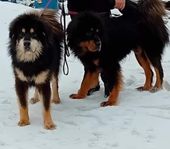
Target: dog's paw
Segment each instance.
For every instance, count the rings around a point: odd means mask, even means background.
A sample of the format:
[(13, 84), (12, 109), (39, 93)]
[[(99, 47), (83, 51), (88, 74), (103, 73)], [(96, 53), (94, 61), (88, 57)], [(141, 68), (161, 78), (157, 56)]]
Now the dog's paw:
[(95, 92), (100, 90), (100, 85), (98, 84), (93, 88), (92, 88), (88, 91), (87, 96), (89, 96), (93, 94)]
[(75, 94), (71, 94), (69, 97), (73, 99), (82, 99), (86, 97), (85, 95)]
[(147, 87), (141, 86), (137, 88), (135, 88), (139, 91), (147, 91), (151, 90), (152, 87)]
[(162, 89), (160, 86), (160, 88), (155, 86), (153, 87), (146, 87), (143, 86), (136, 88), (138, 91), (148, 91), (152, 93), (154, 93)]
[(34, 104), (40, 101), (38, 98), (31, 97), (33, 98), (30, 99), (30, 103), (33, 104)]
[(116, 102), (105, 101), (101, 103), (100, 106), (103, 107), (116, 105)]
[(57, 104), (61, 103), (61, 102), (60, 98), (55, 98), (51, 99), (51, 102), (55, 104)]
[(56, 129), (56, 125), (52, 122), (50, 121), (46, 121), (48, 122), (44, 122), (44, 128), (50, 130)]
[(30, 125), (30, 124), (29, 120), (20, 120), (18, 123), (19, 126), (23, 126)]
[(160, 88), (155, 86), (149, 90), (151, 93), (154, 93), (162, 89), (163, 88)]

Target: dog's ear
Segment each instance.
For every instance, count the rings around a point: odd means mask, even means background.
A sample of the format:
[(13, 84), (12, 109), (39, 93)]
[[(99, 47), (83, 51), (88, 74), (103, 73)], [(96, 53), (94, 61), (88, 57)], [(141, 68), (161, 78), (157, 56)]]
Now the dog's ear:
[(15, 24), (15, 20), (11, 22), (9, 28), (9, 38), (12, 39), (15, 37), (15, 26), (14, 28)]
[(22, 15), (19, 16), (12, 21), (9, 26), (9, 38), (11, 39), (15, 38), (17, 33), (17, 29), (20, 24), (20, 19), (24, 16)]
[(16, 35), (10, 32), (9, 34), (9, 38), (14, 39), (15, 36)]

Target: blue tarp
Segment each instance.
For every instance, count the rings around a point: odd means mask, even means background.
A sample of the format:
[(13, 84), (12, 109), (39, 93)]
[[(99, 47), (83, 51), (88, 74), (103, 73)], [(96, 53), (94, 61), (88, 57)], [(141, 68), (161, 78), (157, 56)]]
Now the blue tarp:
[(54, 9), (58, 9), (58, 0), (35, 0), (34, 5), (35, 8), (45, 8)]

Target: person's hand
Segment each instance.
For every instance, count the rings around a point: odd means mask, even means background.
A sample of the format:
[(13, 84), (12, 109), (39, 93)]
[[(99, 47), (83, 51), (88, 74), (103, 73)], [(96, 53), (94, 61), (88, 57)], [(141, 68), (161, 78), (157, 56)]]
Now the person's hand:
[(122, 10), (124, 9), (125, 5), (125, 0), (115, 0), (115, 4), (114, 8), (116, 8)]

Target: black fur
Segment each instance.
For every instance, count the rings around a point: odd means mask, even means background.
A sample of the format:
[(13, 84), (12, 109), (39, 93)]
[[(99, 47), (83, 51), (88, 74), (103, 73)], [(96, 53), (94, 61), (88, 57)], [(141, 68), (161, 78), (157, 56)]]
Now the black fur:
[[(81, 61), (87, 71), (95, 71), (99, 68), (101, 71), (101, 77), (104, 82), (105, 86), (105, 94), (108, 96), (111, 91), (118, 80), (118, 74), (121, 70), (119, 62), (124, 58), (133, 50), (140, 48), (142, 51), (148, 58), (153, 66), (159, 70), (160, 76), (162, 80), (163, 76), (163, 70), (161, 64), (161, 59), (163, 51), (165, 44), (169, 41), (169, 37), (167, 29), (162, 18), (164, 14), (164, 9), (160, 1), (156, 0), (140, 0), (137, 4), (128, 0), (126, 0), (126, 7), (122, 11), (123, 16), (117, 17), (111, 17), (108, 15), (101, 15), (100, 13), (88, 12), (82, 12), (73, 18), (69, 25), (67, 30), (68, 36), (68, 44), (74, 55), (78, 57)], [(100, 51), (90, 52), (82, 50), (79, 44), (83, 41), (93, 40), (95, 43), (96, 37), (100, 38), (102, 43)], [(99, 66), (97, 66), (92, 62), (97, 59), (99, 59)], [(162, 12), (156, 12), (160, 7)]]
[(170, 10), (170, 1), (163, 1), (164, 4), (166, 9)]
[[(12, 63), (13, 67), (17, 67), (23, 70), (24, 74), (29, 77), (36, 75), (40, 72), (44, 70), (49, 69), (57, 73), (59, 72), (60, 61), (61, 57), (61, 40), (62, 42), (61, 33), (60, 34), (61, 30), (59, 32), (55, 32), (51, 27), (51, 25), (43, 21), (43, 18), (39, 17), (38, 15), (34, 13), (29, 13), (31, 14), (25, 14), (21, 15), (14, 20), (10, 25), (10, 36), (9, 49), (9, 53), (12, 59)], [(33, 62), (21, 62), (17, 60), (16, 55), (16, 43), (21, 37), (20, 32), (22, 28), (26, 28), (28, 31), (31, 27), (35, 29), (36, 35), (32, 35), (33, 37), (34, 38), (42, 43), (43, 43), (43, 52), (38, 59), (37, 59)], [(29, 35), (31, 39), (31, 35)], [(58, 24), (57, 25), (59, 28)], [(31, 83), (33, 82), (28, 82)]]
[[(63, 33), (61, 25), (58, 22), (56, 18), (56, 12), (45, 10), (46, 11), (32, 12), (20, 15), (11, 22), (9, 29), (9, 54), (12, 60), (12, 67), (14, 71), (15, 79), (16, 92), (19, 99), (20, 105), (23, 109), (27, 108), (27, 94), (29, 86), (35, 86), (39, 92), (42, 96), (44, 105), (44, 110), (49, 112), (51, 95), (50, 86), (50, 82), (53, 75), (57, 79), (59, 73), (61, 57), (62, 52), (62, 48), (61, 44), (62, 44)], [(20, 50), (22, 53), (30, 51), (33, 57), (35, 56), (35, 58), (32, 58), (28, 55), (24, 57), (24, 54), (18, 54)], [(19, 125), (27, 125), (28, 122), (22, 122), (22, 117), (20, 119)], [(53, 123), (51, 121), (51, 126), (45, 125), (46, 129), (50, 129), (54, 127)], [(40, 52), (37, 52), (37, 57), (33, 54), (38, 48)], [(46, 75), (39, 76), (42, 72), (46, 72)], [(31, 49), (33, 46), (34, 50)], [(20, 42), (20, 46), (18, 46)]]

